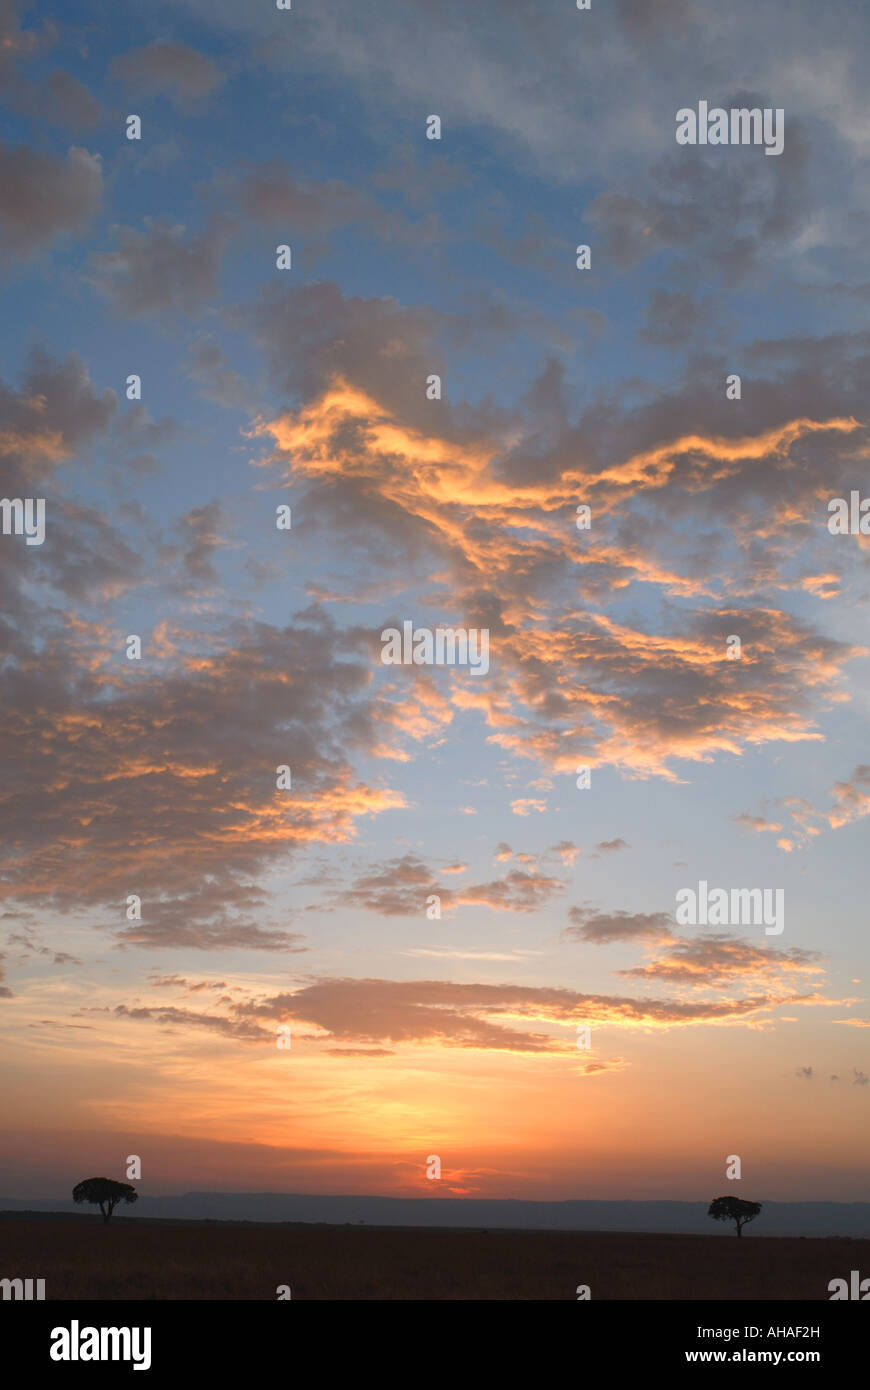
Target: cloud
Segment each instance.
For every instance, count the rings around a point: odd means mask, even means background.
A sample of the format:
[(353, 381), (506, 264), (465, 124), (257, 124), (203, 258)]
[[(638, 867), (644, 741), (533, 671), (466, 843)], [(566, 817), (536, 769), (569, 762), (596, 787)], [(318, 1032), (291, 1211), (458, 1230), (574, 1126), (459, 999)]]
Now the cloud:
[(699, 301), (689, 292), (655, 289), (651, 293), (646, 313), (646, 325), (637, 332), (640, 339), (654, 345), (688, 348), (701, 329), (709, 329), (713, 315), (709, 305)]
[(828, 821), (832, 828), (838, 828), (870, 813), (870, 765), (861, 764), (856, 767), (847, 781), (835, 783), (831, 793), (836, 803), (828, 814)]
[(46, 77), (47, 102), (43, 96), (41, 106), (41, 115), (56, 124), (67, 126), (75, 130), (92, 128), (102, 121), (104, 113), (101, 103), (95, 99), (87, 87), (75, 77), (62, 69), (55, 69)]
[(577, 857), (581, 852), (580, 847), (570, 840), (564, 840), (551, 847), (548, 853), (557, 855), (567, 865), (573, 865)]
[(693, 27), (701, 21), (701, 15), (691, 0), (618, 0), (617, 11), (620, 19), (645, 45), (660, 36), (662, 32), (685, 30), (686, 26)]
[(150, 949), (183, 948), (212, 951), (235, 949), (281, 952), (298, 952), (308, 949), (299, 944), (303, 939), (299, 934), (264, 928), (254, 920), (252, 914), (263, 914), (267, 904), (267, 896), (264, 891), (251, 885), (230, 882), (222, 875), (204, 879), (195, 890), (175, 897), (144, 898), (141, 905), (142, 919), (117, 932), (117, 940), (121, 946), (133, 945)]
[(330, 979), (308, 984), (296, 991), (237, 1006), (240, 1017), (296, 1020), (322, 1029), (329, 1040), (358, 1043), (437, 1043), (443, 1046), (561, 1054), (576, 1058), (576, 1043), (535, 1029), (507, 1026), (522, 1020), (557, 1028), (592, 1023), (665, 1028), (703, 1022), (738, 1023), (768, 1004), (764, 998), (688, 1002), (583, 994), (559, 988), (424, 981), (389, 981), (374, 979)]
[(137, 581), (139, 557), (98, 510), (65, 500), (57, 481), (85, 450), (97, 444), (107, 430), (118, 404), (111, 390), (99, 391), (91, 380), (85, 363), (73, 352), (60, 362), (38, 347), (29, 352), (19, 391), (0, 383), (0, 458), (7, 497), (47, 497), (44, 543), (32, 550), (24, 569), (15, 546), (0, 545), (0, 608), (6, 617), (0, 628), (8, 657), (33, 656), (32, 634), (40, 624), (45, 593), (36, 601), (28, 585), (35, 581), (52, 586), (67, 601), (118, 594)]
[(48, 49), (58, 40), (58, 30), (54, 22), (48, 18), (42, 20), (40, 28), (30, 27), (24, 30), (20, 26), (21, 12), (29, 8), (25, 0), (0, 0), (0, 74), (12, 95), (20, 98), (20, 78), (15, 68), (28, 62), (30, 58), (44, 49)]
[(391, 244), (419, 245), (434, 236), (434, 224), (410, 223), (404, 216), (385, 207), (366, 189), (338, 179), (311, 181), (294, 178), (281, 161), (275, 160), (249, 170), (232, 190), (233, 200), (246, 215), (256, 223), (288, 228), (297, 237), (326, 235), (336, 230), (356, 225), (364, 227)]
[(217, 577), (213, 562), (214, 552), (228, 543), (221, 537), (220, 530), (223, 519), (223, 509), (217, 501), (193, 508), (176, 523), (177, 529), (182, 536), (183, 566), (190, 579), (198, 585), (214, 581)]
[(451, 890), (440, 890), (432, 872), (417, 856), (409, 853), (397, 859), (383, 862), (357, 878), (352, 886), (338, 895), (338, 900), (350, 906), (360, 906), (384, 916), (415, 916), (425, 914), (427, 896), (437, 892), (442, 898), (442, 906), (448, 906), (452, 898)]
[(126, 84), (135, 95), (149, 96), (160, 93), (166, 95), (182, 108), (211, 94), (223, 81), (223, 76), (214, 61), (184, 44), (162, 40), (158, 40), (112, 60), (110, 70), (115, 77)]
[(36, 151), (26, 146), (11, 147), (0, 142), (0, 228), (3, 252), (8, 255), (25, 259), (60, 236), (82, 231), (95, 215), (101, 202), (103, 182), (100, 157), (76, 146), (71, 146), (64, 161), (53, 154)]
[(337, 895), (337, 901), (348, 906), (362, 907), (385, 916), (425, 916), (428, 898), (433, 894), (439, 896), (442, 912), (464, 906), (484, 906), (497, 911), (528, 912), (536, 911), (554, 896), (564, 891), (564, 884), (557, 878), (533, 871), (513, 870), (496, 880), (454, 888), (441, 885), (432, 870), (414, 854), (409, 853), (399, 858), (382, 862), (358, 877), (351, 886)]
[[(430, 307), (406, 307), (392, 297), (366, 298), (344, 295), (334, 283), (322, 282), (268, 291), (252, 309), (240, 308), (229, 315), (230, 325), (248, 329), (264, 353), (277, 384), (292, 397), (317, 398), (337, 373), (350, 378), (375, 397), (389, 402), (402, 417), (431, 424), (432, 413), (421, 386), (431, 372), (447, 376), (442, 353), (436, 348), (435, 339), (444, 326), (443, 316)], [(346, 482), (352, 485), (355, 470), (347, 469)]]
[(116, 597), (137, 584), (143, 573), (143, 560), (127, 543), (117, 528), (96, 510), (72, 503), (59, 502), (54, 505), (47, 526), (46, 540), (40, 550), (39, 564), (48, 570), (48, 581), (68, 600)]
[(536, 911), (554, 896), (565, 890), (561, 880), (544, 874), (515, 870), (506, 874), (504, 878), (484, 884), (467, 887), (456, 894), (456, 904), (483, 905), (499, 910), (522, 911), (527, 912)]
[(254, 1023), (243, 1019), (231, 1019), (220, 1015), (199, 1013), (195, 1011), (170, 1007), (135, 1006), (131, 1008), (121, 1004), (113, 1010), (114, 1016), (135, 1021), (152, 1021), (166, 1029), (187, 1028), (203, 1029), (243, 1041), (259, 1042), (263, 1040), (266, 1030)]
[(569, 909), (569, 915), (572, 925), (565, 929), (563, 936), (568, 940), (606, 944), (616, 941), (643, 939), (667, 941), (672, 939), (672, 915), (666, 912), (648, 913), (631, 913), (621, 910), (608, 913), (597, 912), (593, 909), (574, 906)]
[(833, 573), (827, 573), (802, 576), (801, 585), (805, 590), (821, 600), (827, 600), (840, 597), (841, 593), (840, 586), (842, 582), (841, 577)]
[(226, 990), (227, 986), (226, 981), (201, 980), (193, 983), (186, 978), (176, 975), (170, 976), (149, 976), (149, 984), (155, 988), (170, 987), (184, 988), (189, 995), (207, 990)]
[(17, 392), (0, 383), (0, 455), (5, 463), (4, 487), (14, 492), (37, 488), (53, 475), (56, 469), (106, 430), (117, 408), (117, 398), (112, 390), (96, 390), (83, 359), (72, 351), (59, 361), (40, 347), (30, 350), (22, 376), (21, 390)]
[(115, 251), (92, 254), (90, 261), (92, 283), (130, 317), (148, 316), (173, 311), (191, 313), (216, 294), (218, 273), (229, 230), (227, 221), (216, 221), (200, 235), (184, 239), (185, 227), (145, 217), (143, 231), (123, 226), (116, 228), (119, 248)]
[[(782, 257), (784, 247), (799, 234), (809, 218), (811, 205), (807, 184), (810, 154), (801, 121), (792, 116), (784, 149), (776, 159), (760, 159), (755, 147), (731, 147), (727, 161), (700, 147), (689, 150), (674, 148), (655, 162), (650, 171), (651, 190), (645, 198), (613, 189), (597, 195), (585, 211), (614, 266), (625, 270), (664, 249), (694, 250), (730, 282), (739, 281), (768, 256)], [(704, 324), (704, 310), (686, 294), (655, 291), (646, 332), (651, 341), (668, 344), (678, 341), (683, 333)], [(725, 109), (766, 105), (753, 93), (735, 92), (721, 99)]]
[(388, 163), (373, 175), (371, 181), (373, 186), (399, 195), (410, 205), (416, 208), (432, 205), (442, 193), (470, 187), (474, 180), (467, 169), (443, 155), (434, 155), (428, 150), (422, 153), (412, 142), (391, 148)]
[(760, 833), (775, 833), (781, 831), (783, 826), (779, 823), (771, 822), (760, 816), (754, 816), (747, 813), (740, 813), (730, 818), (734, 823), (745, 829)]
[[(777, 841), (778, 846), (788, 852), (797, 845), (803, 848), (811, 844), (826, 829), (836, 830), (866, 816), (870, 811), (870, 765), (857, 765), (847, 780), (834, 782), (830, 793), (833, 804), (827, 811), (816, 809), (806, 797), (792, 796), (778, 798), (774, 801), (793, 821), (789, 836)], [(767, 821), (765, 817), (742, 814), (731, 819), (747, 829), (776, 832), (783, 828), (781, 824)]]
[(787, 980), (799, 976), (811, 976), (823, 973), (821, 953), (797, 948), (778, 950), (771, 947), (759, 948), (747, 941), (725, 934), (712, 934), (690, 941), (681, 941), (669, 947), (665, 955), (646, 965), (619, 971), (619, 975), (626, 978), (656, 979), (703, 987), (742, 981), (753, 983), (782, 978)]
[(230, 366), (225, 353), (216, 341), (208, 335), (201, 335), (192, 344), (188, 355), (187, 370), (192, 378), (201, 383), (208, 398), (224, 406), (251, 407), (253, 391), (243, 376)]
[(606, 853), (611, 853), (630, 848), (630, 844), (620, 837), (614, 839), (597, 843), (595, 847), (598, 851)]
[[(811, 624), (772, 601), (766, 586), (790, 587), (784, 573), (793, 558), (770, 525), (771, 496), (781, 491), (781, 469), (790, 468), (790, 513), (805, 524), (825, 473), (858, 444), (854, 417), (784, 419), (785, 394), (761, 391), (753, 423), (741, 416), (742, 437), (729, 437), (722, 402), (686, 387), (660, 406), (598, 415), (587, 429), (566, 424), (546, 455), (523, 456), (517, 420), (438, 411), (425, 430), (414, 423), (428, 405), (417, 391), (406, 416), (398, 414), (407, 381), (423, 379), (435, 325), (382, 302), (341, 302), (333, 288), (321, 286), (258, 311), (257, 325), (285, 388), (303, 393), (308, 403), (257, 425), (255, 435), (274, 442), (272, 461), (303, 493), (307, 513), (378, 564), (387, 587), (405, 567), (424, 585), (427, 571), (449, 586), (451, 618), (489, 630), (498, 657), (484, 684), (453, 677), (452, 706), (484, 717), (490, 740), (509, 753), (535, 758), (551, 773), (610, 763), (633, 775), (674, 777), (673, 760), (702, 761), (770, 741), (795, 742), (821, 738), (815, 717), (839, 700), (843, 667), (868, 649), (820, 634)], [(601, 611), (606, 599), (631, 585), (647, 585), (656, 614), (642, 625)], [(333, 376), (305, 321), (316, 298), (341, 344)], [(571, 522), (577, 496), (589, 497), (597, 518), (594, 540), (579, 546)], [(715, 432), (666, 435), (682, 413), (684, 429), (700, 411)], [(727, 637), (741, 635), (743, 660), (727, 661)], [(389, 371), (377, 359), (388, 322), (391, 345)], [(346, 371), (368, 383), (364, 389), (338, 373)], [(731, 602), (713, 590), (735, 588)], [(577, 585), (587, 605), (577, 612)], [(737, 543), (748, 568), (733, 558)]]
[(141, 402), (125, 403), (125, 409), (118, 415), (115, 425), (115, 437), (126, 449), (145, 450), (151, 451), (162, 448), (178, 440), (182, 433), (182, 427), (171, 417), (166, 416), (158, 420), (153, 420), (146, 406)]
[[(51, 958), (52, 964), (61, 966), (72, 965), (83, 965), (82, 959), (67, 952), (57, 951), (53, 948), (42, 943), (30, 926), (25, 926), (23, 931), (10, 934), (7, 945), (18, 947), (23, 953), (21, 958), (25, 959), (28, 955), (38, 955)], [(4, 913), (3, 918), (12, 917), (16, 914)]]
[[(110, 642), (86, 623), (42, 625), (38, 653), (21, 639), (0, 672), (0, 732), (8, 750), (0, 810), (7, 840), (3, 898), (65, 910), (101, 907), (122, 942), (171, 947), (180, 944), (284, 950), (293, 939), (262, 926), (250, 878), (315, 843), (350, 841), (357, 818), (404, 804), (401, 795), (382, 785), (368, 785), (355, 775), (347, 751), (358, 752), (379, 736), (366, 693), (371, 674), (360, 658), (360, 638), (340, 632), (314, 610), (293, 627), (227, 623), (211, 633), (186, 633), (168, 624), (151, 636), (152, 651), (135, 676), (123, 667), (121, 634)], [(132, 892), (143, 899), (143, 922), (126, 924), (123, 907)], [(292, 764), (292, 793), (276, 790), (276, 767)]]

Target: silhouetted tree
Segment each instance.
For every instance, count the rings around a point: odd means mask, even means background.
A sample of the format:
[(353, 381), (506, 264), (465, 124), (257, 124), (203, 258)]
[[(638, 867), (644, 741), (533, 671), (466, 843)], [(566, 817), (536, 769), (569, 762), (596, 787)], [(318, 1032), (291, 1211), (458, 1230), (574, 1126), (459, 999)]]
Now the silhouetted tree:
[(116, 1205), (121, 1202), (132, 1204), (138, 1199), (138, 1194), (130, 1184), (122, 1183), (102, 1177), (96, 1177), (81, 1181), (73, 1190), (72, 1196), (75, 1203), (87, 1202), (99, 1205), (104, 1223), (108, 1222)]
[(736, 1234), (740, 1238), (742, 1226), (756, 1217), (761, 1212), (761, 1204), (745, 1200), (732, 1196), (725, 1196), (714, 1199), (708, 1210), (708, 1216), (717, 1220), (733, 1220), (736, 1225)]

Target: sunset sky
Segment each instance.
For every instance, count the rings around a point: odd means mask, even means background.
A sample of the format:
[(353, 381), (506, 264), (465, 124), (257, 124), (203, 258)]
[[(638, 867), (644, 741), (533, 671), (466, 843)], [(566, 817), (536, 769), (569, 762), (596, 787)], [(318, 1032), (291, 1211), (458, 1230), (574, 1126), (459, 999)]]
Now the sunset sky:
[[(615, 0), (581, 12), (568, 0), (293, 0), (293, 9), (228, 0), (122, 5), (0, 2), (0, 489), (4, 498), (45, 498), (45, 542), (0, 534), (0, 1038), (0, 1197), (62, 1196), (91, 1172), (124, 1179), (127, 1154), (142, 1156), (141, 1193), (217, 1190), (490, 1197), (870, 1200), (870, 946), (870, 536), (830, 533), (829, 500), (870, 495), (870, 124), (865, 87), (869, 15), (855, 4)], [(784, 151), (676, 144), (675, 112), (699, 103), (784, 110)], [(489, 671), (381, 663), (381, 631), (403, 623), (489, 630)], [(784, 931), (753, 924), (676, 926), (676, 893), (700, 884), (785, 891)], [(726, 1156), (741, 1156), (743, 1179), (725, 1180)]]

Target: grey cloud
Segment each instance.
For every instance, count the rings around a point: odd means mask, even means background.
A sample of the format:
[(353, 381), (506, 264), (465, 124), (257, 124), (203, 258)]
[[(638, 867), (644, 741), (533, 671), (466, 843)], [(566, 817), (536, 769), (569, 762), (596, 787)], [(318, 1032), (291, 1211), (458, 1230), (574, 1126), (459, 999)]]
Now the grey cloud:
[(337, 901), (350, 906), (360, 906), (385, 916), (425, 916), (427, 899), (432, 893), (440, 896), (442, 911), (459, 906), (487, 906), (494, 910), (520, 912), (535, 911), (564, 888), (562, 880), (535, 872), (514, 869), (502, 878), (483, 883), (451, 888), (441, 885), (426, 864), (413, 854), (406, 854), (400, 858), (374, 866), (370, 871), (359, 876), (350, 887), (337, 896)]
[(231, 367), (222, 348), (209, 335), (201, 335), (192, 344), (188, 354), (187, 371), (192, 378), (200, 383), (207, 398), (226, 407), (250, 408), (253, 413), (253, 391), (244, 376)]
[(5, 490), (11, 494), (28, 492), (39, 487), (84, 446), (105, 432), (117, 408), (117, 399), (111, 390), (99, 391), (92, 382), (85, 362), (75, 353), (70, 353), (62, 360), (57, 360), (39, 347), (29, 353), (19, 392), (0, 383), (0, 453), (3, 459)]
[(178, 440), (182, 433), (182, 428), (176, 420), (167, 416), (157, 420), (152, 420), (146, 405), (141, 402), (125, 402), (117, 417), (114, 430), (116, 439), (127, 448), (149, 452), (163, 447)]
[(435, 202), (440, 195), (472, 185), (473, 181), (469, 170), (444, 155), (421, 150), (410, 142), (393, 149), (388, 163), (372, 175), (372, 186), (400, 195), (405, 202), (416, 208), (423, 208)]
[(113, 1012), (115, 1016), (136, 1021), (152, 1021), (165, 1028), (192, 1027), (215, 1032), (244, 1041), (258, 1042), (268, 1035), (266, 1030), (249, 1021), (230, 1019), (220, 1015), (199, 1013), (195, 1011), (170, 1007), (154, 1007), (117, 1005)]
[(672, 937), (672, 916), (666, 912), (646, 913), (631, 913), (621, 910), (606, 913), (598, 912), (593, 909), (575, 906), (569, 909), (569, 918), (572, 925), (565, 929), (564, 936), (569, 940), (606, 944), (615, 941), (644, 939), (667, 940)]
[(729, 1001), (672, 1001), (579, 993), (561, 988), (440, 981), (391, 981), (372, 979), (334, 979), (317, 981), (296, 991), (237, 1006), (240, 1017), (295, 1018), (325, 1029), (332, 1040), (359, 1043), (401, 1042), (436, 1039), (448, 1046), (475, 1047), (576, 1055), (575, 1046), (545, 1034), (502, 1025), (498, 1020), (501, 1014), (561, 1024), (640, 1022), (664, 1027), (709, 1021), (738, 1022), (767, 1005), (765, 996)]
[(69, 599), (116, 596), (138, 583), (144, 572), (142, 557), (127, 543), (120, 531), (95, 509), (74, 503), (55, 502), (48, 505), (46, 511), (46, 535), (44, 543), (39, 549), (37, 565), (46, 570), (46, 577), (55, 589)]
[(229, 233), (227, 220), (214, 221), (202, 234), (185, 238), (185, 226), (144, 218), (145, 231), (123, 226), (116, 229), (119, 245), (117, 250), (93, 254), (90, 259), (92, 283), (113, 300), (124, 313), (132, 317), (147, 316), (172, 311), (193, 312), (216, 293), (218, 272)]
[[(38, 347), (30, 351), (18, 391), (0, 383), (0, 448), (6, 496), (46, 496), (45, 542), (31, 553), (25, 568), (15, 547), (0, 546), (0, 643), (7, 657), (30, 663), (28, 634), (39, 621), (25, 583), (35, 577), (74, 598), (118, 592), (132, 582), (138, 570), (138, 557), (98, 511), (66, 501), (53, 485), (58, 471), (70, 465), (86, 446), (93, 446), (106, 432), (118, 403), (112, 390), (99, 391), (89, 377), (86, 364), (73, 352), (60, 362)], [(14, 630), (5, 620), (18, 620)]]
[[(320, 282), (264, 292), (255, 307), (240, 306), (225, 313), (228, 327), (249, 331), (267, 359), (274, 380), (291, 398), (311, 401), (336, 378), (346, 379), (406, 423), (429, 434), (433, 427), (433, 402), (426, 400), (425, 383), (431, 372), (441, 375), (445, 395), (437, 404), (437, 435), (448, 440), (483, 441), (506, 421), (489, 400), (475, 407), (458, 400), (453, 404), (447, 365), (450, 347), (498, 343), (505, 334), (535, 318), (534, 310), (507, 308), (486, 295), (471, 302), (468, 313), (452, 314), (427, 305), (408, 306), (389, 296), (367, 298), (345, 295), (333, 281)], [(355, 427), (348, 421), (338, 441), (350, 443)], [(353, 475), (342, 483), (342, 493), (355, 485)], [(546, 335), (553, 330), (548, 320), (538, 324)], [(357, 495), (352, 510), (365, 504)], [(377, 500), (378, 511), (384, 511), (385, 499)], [(406, 513), (402, 525), (414, 525)]]
[(233, 192), (242, 211), (257, 222), (282, 226), (289, 237), (321, 234), (358, 224), (391, 243), (422, 244), (438, 233), (436, 225), (431, 221), (411, 223), (406, 217), (385, 207), (367, 190), (341, 180), (305, 181), (295, 178), (279, 160), (257, 166), (248, 171)]
[(699, 23), (703, 18), (704, 11), (691, 0), (618, 0), (617, 11), (619, 17), (631, 31), (635, 31), (645, 45), (656, 38), (663, 31), (681, 31), (683, 27)]
[(670, 347), (688, 347), (700, 329), (706, 328), (710, 323), (713, 314), (709, 305), (696, 299), (690, 292), (664, 289), (654, 289), (650, 296), (646, 313), (646, 326), (637, 332), (640, 338), (650, 343)]
[(794, 948), (779, 951), (771, 947), (761, 948), (748, 941), (722, 933), (715, 933), (693, 940), (677, 940), (668, 944), (664, 955), (649, 964), (617, 972), (624, 978), (655, 979), (704, 988), (714, 984), (739, 982), (741, 978), (777, 980), (781, 977), (821, 974), (821, 952)]
[[(114, 663), (82, 661), (81, 653), (95, 638), (84, 625), (42, 622), (38, 658), (22, 636), (0, 672), (0, 732), (7, 750), (0, 825), (5, 821), (4, 898), (27, 905), (114, 910), (119, 940), (146, 945), (209, 945), (215, 948), (288, 949), (294, 937), (265, 926), (248, 884), (251, 876), (309, 847), (313, 839), (351, 839), (356, 818), (396, 804), (395, 795), (359, 780), (348, 761), (347, 746), (364, 749), (375, 725), (366, 716), (369, 663), (360, 659), (361, 640), (340, 631), (313, 608), (284, 630), (257, 623), (219, 626), (208, 638), (165, 626), (159, 657), (130, 678), (120, 651)], [(143, 899), (142, 923), (125, 923), (123, 905), (131, 892)], [(292, 764), (293, 796), (276, 791), (276, 765)]]
[(67, 126), (73, 129), (89, 129), (99, 124), (104, 116), (103, 107), (84, 84), (71, 74), (62, 69), (56, 69), (47, 76), (46, 83), (48, 101), (41, 104), (41, 114), (56, 124)]
[(0, 999), (5, 998), (10, 998), (14, 997), (12, 991), (5, 985), (1, 983), (5, 978), (5, 968), (3, 962), (6, 957), (6, 952), (0, 952)]
[[(665, 247), (694, 251), (730, 281), (739, 280), (770, 253), (782, 254), (783, 245), (796, 236), (812, 215), (808, 188), (809, 150), (799, 121), (791, 117), (784, 149), (776, 159), (762, 158), (757, 146), (731, 147), (724, 153), (699, 147), (674, 149), (660, 159), (650, 171), (651, 192), (645, 197), (612, 189), (597, 195), (584, 212), (603, 240), (610, 259), (618, 268), (629, 268)], [(766, 105), (756, 94), (739, 92), (721, 102), (727, 108)], [(658, 342), (668, 330), (668, 305), (658, 306), (665, 323), (659, 323)], [(680, 317), (679, 306), (670, 305), (670, 313)]]
[(70, 147), (65, 161), (52, 154), (36, 151), (24, 145), (15, 147), (0, 143), (0, 257), (27, 257), (61, 235), (81, 231), (94, 216), (100, 204), (103, 184), (100, 157), (76, 146)]
[(218, 502), (214, 501), (193, 509), (176, 523), (183, 539), (183, 566), (190, 579), (199, 583), (212, 582), (218, 577), (213, 562), (213, 556), (224, 542), (220, 534), (220, 527), (224, 518), (223, 510)]
[(7, 84), (7, 89), (14, 98), (21, 99), (22, 84), (16, 69), (42, 50), (52, 47), (57, 42), (58, 30), (52, 19), (44, 18), (38, 28), (32, 21), (26, 29), (21, 26), (21, 20), (29, 7), (28, 0), (0, 0), (0, 75)]
[(184, 44), (163, 40), (158, 40), (112, 60), (110, 67), (114, 76), (125, 83), (135, 93), (145, 95), (163, 93), (182, 106), (209, 95), (222, 83), (223, 77), (214, 61)]
[(319, 393), (335, 375), (347, 378), (405, 418), (422, 424), (426, 418), (425, 379), (432, 372), (445, 373), (444, 363), (435, 341), (442, 321), (437, 311), (424, 307), (409, 309), (390, 297), (371, 299), (345, 296), (334, 283), (320, 282), (264, 295), (253, 314), (241, 310), (235, 317), (239, 326), (249, 326), (266, 355), (276, 380), (289, 394), (307, 399)]

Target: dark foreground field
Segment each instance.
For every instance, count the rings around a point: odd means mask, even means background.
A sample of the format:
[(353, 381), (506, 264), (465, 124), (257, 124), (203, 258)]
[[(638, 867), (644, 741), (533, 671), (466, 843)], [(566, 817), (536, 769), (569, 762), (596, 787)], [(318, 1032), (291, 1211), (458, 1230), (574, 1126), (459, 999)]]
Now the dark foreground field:
[(290, 1285), (293, 1299), (350, 1300), (438, 1299), (575, 1300), (577, 1285), (589, 1285), (593, 1299), (699, 1299), (828, 1300), (828, 1281), (857, 1269), (870, 1274), (870, 1240), (700, 1236), (643, 1234), (364, 1228), (128, 1221), (115, 1221), (104, 1227), (98, 1218), (0, 1218), (0, 1277), (45, 1278), (47, 1300), (114, 1299), (218, 1299), (275, 1300), (278, 1285)]

